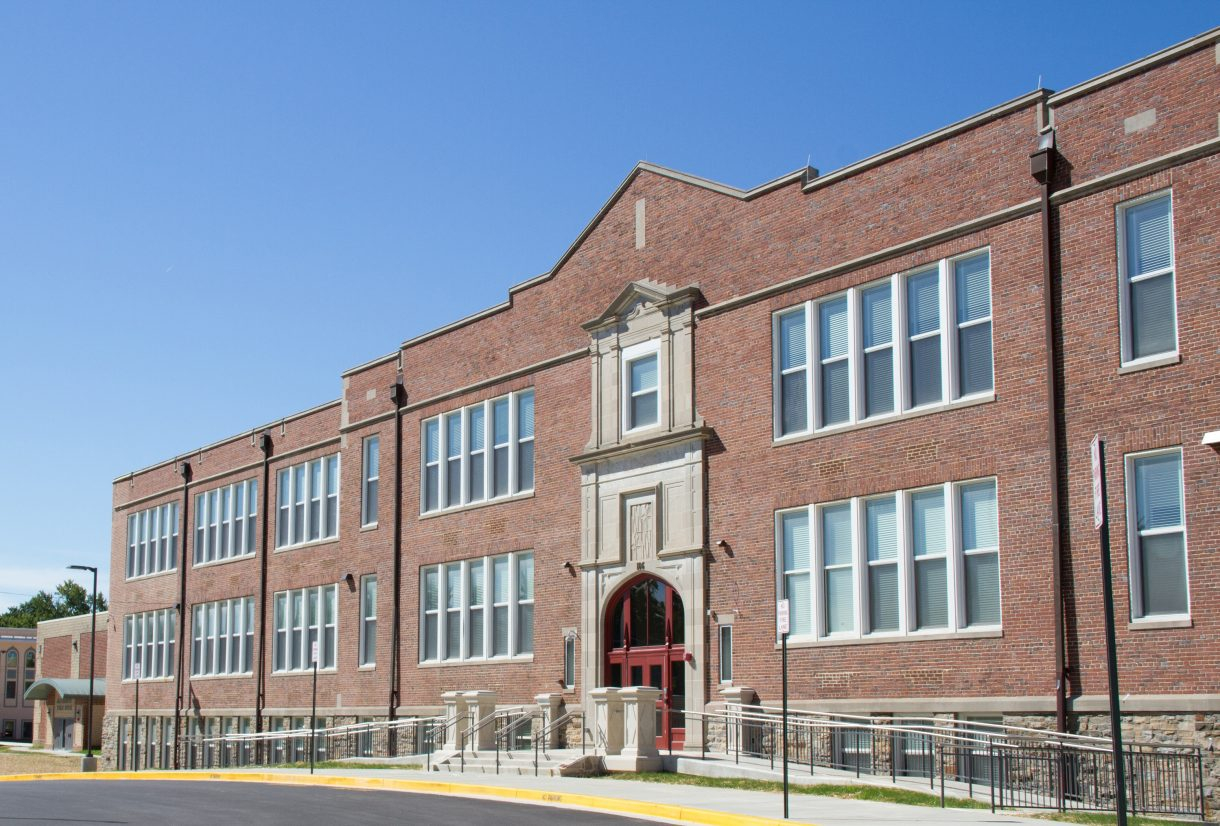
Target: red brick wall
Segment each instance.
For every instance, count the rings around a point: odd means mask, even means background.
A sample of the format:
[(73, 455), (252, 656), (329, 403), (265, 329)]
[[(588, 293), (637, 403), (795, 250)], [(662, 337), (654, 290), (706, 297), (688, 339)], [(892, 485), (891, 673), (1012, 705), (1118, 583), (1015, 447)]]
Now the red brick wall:
[[(736, 613), (735, 676), (773, 700), (779, 679), (773, 627), (775, 509), (983, 476), (998, 477), (1003, 637), (802, 648), (792, 652), (793, 685), (798, 698), (986, 696), (1049, 697), (1054, 691), (1050, 535), (1040, 226), (1029, 209), (1013, 220), (699, 319), (695, 339), (698, 410), (716, 433), (707, 448), (708, 607)], [(808, 193), (795, 181), (749, 202), (642, 170), (553, 276), (512, 295), (510, 308), (408, 347), (401, 354), (408, 400), (402, 423), (402, 705), (436, 705), (444, 689), (491, 688), (507, 703), (558, 688), (562, 648), (558, 629), (579, 625), (579, 583), (561, 564), (579, 558), (579, 471), (569, 462), (589, 437), (589, 367), (585, 356), (510, 380), (504, 375), (589, 346), (580, 324), (598, 315), (633, 278), (700, 286), (708, 305), (871, 254), (1037, 198), (1026, 160), (1038, 141), (1032, 103), (974, 128)], [(1071, 539), (1065, 546), (1070, 662), (1076, 670), (1074, 692), (1099, 693), (1103, 689), (1086, 448), (1095, 430), (1109, 435), (1116, 578), (1126, 577), (1120, 453), (1140, 447), (1184, 444), (1194, 628), (1121, 633), (1125, 692), (1216, 692), (1217, 582), (1215, 452), (1198, 446), (1200, 434), (1220, 421), (1214, 369), (1218, 328), (1216, 160), (1207, 158), (1059, 206), (1066, 430)], [(781, 446), (771, 444), (771, 312), (982, 245), (992, 250), (995, 401)], [(339, 586), (339, 673), (318, 676), (319, 705), (376, 709), (388, 702), (392, 593), (393, 417), (389, 391), (398, 367), (393, 358), (349, 374), (343, 381), (344, 402), (270, 428), (276, 449), (265, 493), (275, 503), (275, 469), (321, 455), (343, 454), (339, 540), (270, 554), (265, 645), (271, 645), (271, 595), (280, 590), (378, 574), (378, 667), (357, 671), (359, 592)], [(1211, 47), (1057, 108), (1058, 144), (1073, 184), (1214, 136), (1217, 82)], [(523, 663), (418, 667), (419, 568), (432, 563), (525, 549), (535, 551), (535, 658)], [(525, 386), (536, 388), (536, 493), (530, 498), (422, 519), (419, 513), (420, 421)], [(1119, 377), (1113, 205), (1120, 200), (1170, 184), (1174, 187), (1182, 364)], [(114, 491), (110, 710), (131, 708), (132, 686), (119, 684), (122, 619), (128, 613), (177, 603), (177, 572), (125, 583), (126, 511), (183, 499), (173, 464), (118, 481)], [(193, 526), (194, 493), (261, 474), (261, 455), (248, 434), (188, 457), (195, 471), (187, 526)], [(187, 571), (188, 604), (257, 594), (261, 556)], [(251, 709), (256, 685), (253, 677), (191, 679), (189, 703), (203, 709)], [(381, 438), (380, 524), (360, 530), (361, 439), (376, 432)], [(307, 707), (310, 676), (267, 676), (266, 707)], [(175, 685), (150, 681), (141, 687), (141, 706), (172, 709)], [(1126, 136), (1121, 119), (1153, 105), (1159, 113), (1154, 127)], [(647, 198), (647, 246), (635, 250), (634, 203)], [(189, 528), (181, 536), (189, 559), (194, 543)], [(177, 637), (189, 652), (189, 621)], [(263, 514), (274, 545), (274, 512)], [(716, 674), (715, 645), (705, 673)]]

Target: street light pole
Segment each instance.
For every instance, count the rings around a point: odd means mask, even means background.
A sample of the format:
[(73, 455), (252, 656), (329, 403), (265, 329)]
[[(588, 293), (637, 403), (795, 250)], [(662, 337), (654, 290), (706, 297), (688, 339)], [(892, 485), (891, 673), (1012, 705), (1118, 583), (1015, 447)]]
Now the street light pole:
[(95, 656), (96, 634), (97, 590), (97, 578), (98, 570), (96, 566), (70, 565), (68, 569), (90, 571), (93, 577), (91, 604), (92, 609), (90, 650), (89, 689), (89, 699), (86, 711), (86, 725), (85, 738), (87, 749), (86, 759), (89, 761), (87, 771), (91, 771), (95, 768), (92, 764), (92, 738), (94, 697)]

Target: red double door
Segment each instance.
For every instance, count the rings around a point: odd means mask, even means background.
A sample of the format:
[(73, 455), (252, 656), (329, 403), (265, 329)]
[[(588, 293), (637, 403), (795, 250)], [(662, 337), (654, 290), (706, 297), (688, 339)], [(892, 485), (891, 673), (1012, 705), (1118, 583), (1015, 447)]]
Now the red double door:
[(682, 601), (669, 585), (654, 577), (646, 576), (635, 580), (618, 591), (607, 613), (606, 639), (608, 643), (605, 668), (606, 684), (611, 687), (652, 686), (662, 691), (656, 710), (657, 748), (682, 749), (684, 738), (685, 676), (684, 617)]

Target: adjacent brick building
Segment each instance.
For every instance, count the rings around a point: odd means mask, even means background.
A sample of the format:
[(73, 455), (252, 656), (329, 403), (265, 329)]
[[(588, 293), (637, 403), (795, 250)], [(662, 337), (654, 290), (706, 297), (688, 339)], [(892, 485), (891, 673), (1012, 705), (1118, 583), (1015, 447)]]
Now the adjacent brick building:
[(775, 598), (790, 600), (792, 691), (800, 706), (871, 714), (936, 713), (1093, 729), (1105, 707), (1104, 641), (1089, 456), (1095, 433), (1105, 440), (1122, 688), (1135, 735), (1163, 731), (1207, 745), (1220, 733), (1219, 399), (1214, 372), (1220, 344), (1220, 120), (1220, 29), (1057, 94), (1042, 89), (830, 174), (802, 169), (746, 192), (645, 163), (637, 166), (550, 272), (513, 288), (506, 302), (403, 343), (396, 351), (343, 373), (341, 398), (115, 480), (110, 593), (126, 614), (112, 618), (106, 734), (110, 762), (128, 751), (136, 665), (140, 664), (143, 760), (171, 762), (176, 710), (182, 731), (264, 730), (293, 725), (308, 714), (312, 642), (319, 641), (319, 712), (332, 722), (438, 713), (444, 691), (490, 690), (501, 704), (531, 702), (543, 692), (580, 707), (597, 686), (653, 683), (665, 691), (664, 735), (695, 745), (700, 727), (680, 714), (731, 698), (779, 698)]
[[(105, 707), (109, 612), (99, 612), (95, 618), (90, 614), (39, 622), (37, 630), (37, 679), (26, 687), (26, 696), (33, 707), (33, 741), (47, 748), (78, 751), (100, 746)], [(90, 673), (93, 677), (92, 693), (93, 711), (90, 717)], [(86, 731), (91, 731), (91, 742), (86, 742)], [(92, 631), (95, 621), (97, 630), (95, 640)]]

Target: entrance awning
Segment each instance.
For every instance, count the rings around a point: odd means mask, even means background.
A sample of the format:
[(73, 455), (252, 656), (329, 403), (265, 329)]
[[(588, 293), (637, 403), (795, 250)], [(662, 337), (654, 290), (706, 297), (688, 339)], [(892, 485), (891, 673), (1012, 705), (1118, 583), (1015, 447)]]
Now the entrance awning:
[[(23, 697), (28, 700), (48, 700), (54, 692), (61, 699), (89, 698), (89, 679), (44, 678), (36, 681), (27, 688)], [(94, 680), (93, 694), (96, 699), (103, 699), (105, 695), (105, 678), (99, 678)]]

